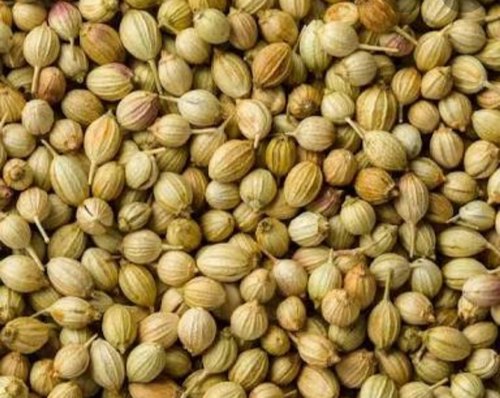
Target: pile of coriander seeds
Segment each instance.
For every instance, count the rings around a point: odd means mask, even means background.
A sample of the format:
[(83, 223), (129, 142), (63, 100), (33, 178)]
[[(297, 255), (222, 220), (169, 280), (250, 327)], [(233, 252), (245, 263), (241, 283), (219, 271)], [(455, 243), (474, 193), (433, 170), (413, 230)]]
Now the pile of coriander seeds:
[(72, 1), (3, 0), (0, 9), (0, 398), (500, 398), (500, 3), (495, 0), (87, 0)]

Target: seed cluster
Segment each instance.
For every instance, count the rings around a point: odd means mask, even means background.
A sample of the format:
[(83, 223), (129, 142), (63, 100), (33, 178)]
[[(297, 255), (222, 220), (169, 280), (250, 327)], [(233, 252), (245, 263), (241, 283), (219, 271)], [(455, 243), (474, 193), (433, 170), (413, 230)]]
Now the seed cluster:
[(101, 0), (58, 1), (20, 0), (0, 3), (0, 398), (500, 398), (500, 4), (494, 0)]

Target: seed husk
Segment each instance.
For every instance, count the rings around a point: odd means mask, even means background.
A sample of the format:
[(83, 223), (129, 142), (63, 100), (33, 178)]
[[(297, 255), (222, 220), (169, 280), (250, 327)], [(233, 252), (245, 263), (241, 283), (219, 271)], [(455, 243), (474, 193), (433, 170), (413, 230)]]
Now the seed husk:
[(67, 296), (85, 297), (89, 297), (93, 290), (94, 286), (90, 273), (77, 261), (72, 259), (60, 257), (51, 259), (46, 265), (48, 278), (55, 289), (60, 293)]
[(138, 382), (147, 383), (155, 379), (163, 369), (165, 365), (165, 353), (161, 344), (148, 342), (146, 343), (141, 343), (135, 347), (129, 354), (126, 364), (126, 371), (128, 380), (132, 382)]
[[(465, 257), (472, 256), (485, 250), (488, 249), (498, 253), (498, 249), (487, 240), (479, 233), (467, 227), (456, 226), (445, 229), (438, 237), (438, 249), (444, 254), (450, 257)], [(467, 242), (467, 246), (465, 246), (465, 242)]]
[(355, 130), (363, 139), (363, 148), (371, 163), (375, 166), (390, 171), (404, 170), (407, 165), (407, 156), (403, 146), (399, 141), (388, 132), (381, 130), (361, 131), (359, 127), (353, 124), (352, 126)]
[[(494, 398), (499, 362), (494, 350), (500, 321), (499, 268), (500, 218), (494, 206), (500, 202), (498, 143), (499, 106), (498, 7), (490, 1), (454, 0), (358, 0), (354, 3), (304, 0), (165, 0), (84, 0), (52, 4), (25, 0), (11, 3), (0, 1), (0, 53), (5, 77), (0, 83), (0, 234), (2, 258), (0, 266), (1, 381), (8, 397), (28, 398), (28, 379), (31, 396), (82, 398), (101, 394), (103, 398), (172, 396), (214, 398), (223, 395), (256, 398), (343, 398), (358, 393), (359, 398), (452, 396)], [(93, 339), (99, 328), (104, 339)]]
[(4, 258), (0, 264), (0, 278), (5, 285), (9, 288), (20, 293), (27, 293), (34, 292), (48, 286), (48, 281), (46, 277), (38, 266), (36, 262), (29, 257), (21, 255), (11, 255)]
[(156, 88), (160, 94), (163, 90), (158, 77), (158, 72), (155, 60), (161, 49), (161, 35), (157, 24), (153, 17), (149, 14), (143, 11), (137, 10), (131, 10), (126, 12), (121, 21), (119, 30), (120, 38), (126, 50), (138, 59), (149, 63), (148, 64), (152, 69), (155, 79)]
[(268, 45), (258, 52), (252, 64), (252, 71), (254, 82), (257, 86), (265, 88), (274, 87), (282, 83), (287, 78), (291, 71), (291, 60), (292, 50), (289, 44), (283, 43), (273, 43)]
[(141, 131), (150, 127), (155, 120), (159, 111), (159, 102), (158, 95), (147, 91), (140, 90), (138, 91), (133, 91), (120, 100), (116, 109), (116, 120), (122, 128), (133, 131)]
[(67, 296), (59, 299), (49, 307), (35, 314), (35, 316), (48, 313), (58, 325), (72, 329), (80, 329), (86, 327), (91, 323), (100, 319), (101, 315), (90, 303), (78, 297)]
[(178, 333), (179, 339), (186, 349), (193, 355), (198, 355), (207, 349), (215, 339), (216, 335), (216, 326), (215, 321), (209, 312), (201, 308), (192, 308), (185, 312), (180, 319), (178, 327)]
[(213, 155), (208, 166), (209, 176), (216, 181), (223, 183), (233, 182), (240, 179), (251, 169), (255, 161), (255, 156), (252, 145), (249, 141), (237, 140), (231, 140), (218, 148)]
[(305, 306), (301, 299), (294, 296), (290, 296), (280, 303), (276, 309), (276, 317), (279, 325), (284, 329), (288, 331), (297, 332), (303, 328), (307, 321), (307, 315)]
[(485, 388), (480, 378), (472, 373), (467, 372), (463, 372), (452, 376), (450, 386), (451, 391), (453, 395), (459, 398), (467, 396), (484, 396)]
[(5, 346), (12, 350), (25, 354), (30, 354), (39, 350), (49, 339), (49, 326), (31, 317), (19, 317), (6, 324), (0, 333), (0, 339)]
[(396, 306), (390, 301), (389, 294), (390, 288), (392, 281), (392, 272), (389, 272), (385, 285), (384, 296), (383, 300), (377, 304), (377, 305), (371, 313), (368, 319), (368, 335), (377, 348), (381, 349), (385, 349), (391, 346), (397, 340), (401, 326), (401, 318)]
[(330, 259), (319, 267), (311, 272), (308, 282), (308, 292), (309, 296), (314, 302), (316, 307), (318, 307), (323, 299), (330, 290), (335, 289), (339, 289), (342, 285), (342, 276), (340, 270), (334, 265), (333, 259)]
[(373, 396), (380, 397), (391, 397), (393, 398), (398, 396), (398, 392), (396, 384), (388, 376), (381, 374), (376, 374), (371, 376), (363, 383), (361, 387), (359, 396), (362, 398)]
[(90, 355), (88, 351), (88, 348), (97, 337), (97, 335), (95, 335), (84, 344), (69, 344), (60, 349), (57, 353), (54, 359), (54, 370), (59, 377), (65, 379), (72, 379), (78, 377), (86, 371), (90, 362)]
[[(300, 207), (311, 203), (318, 194), (322, 184), (323, 178), (320, 168), (315, 164), (309, 161), (304, 161), (297, 164), (291, 169), (284, 182), (284, 194), (286, 202), (291, 206), (296, 207)], [(298, 181), (307, 181), (307, 185), (305, 184), (300, 187), (300, 189), (296, 189)]]
[(480, 307), (489, 307), (499, 305), (498, 290), (498, 285), (500, 280), (496, 274), (485, 274), (471, 277), (464, 284), (462, 288), (463, 296), (474, 304)]
[(125, 365), (123, 359), (116, 349), (114, 349), (105, 339), (97, 339), (92, 344), (90, 350), (90, 356), (91, 360), (90, 365), (90, 369), (92, 377), (97, 384), (102, 387), (114, 391), (119, 391), (125, 379)]
[(425, 346), (430, 353), (440, 359), (446, 361), (459, 361), (469, 356), (471, 351), (471, 347), (466, 337), (458, 330), (450, 327), (442, 326), (438, 326), (430, 329), (423, 335), (423, 342)]
[(269, 366), (269, 360), (267, 355), (262, 349), (257, 348), (244, 351), (239, 355), (235, 363), (229, 371), (229, 380), (239, 384), (246, 390), (250, 390), (255, 387), (265, 379)]
[(127, 263), (120, 267), (119, 278), (119, 285), (126, 297), (131, 301), (140, 306), (151, 307), (153, 306), (156, 299), (156, 285), (153, 277), (150, 271), (145, 267), (129, 263)]
[(296, 344), (298, 352), (301, 357), (308, 365), (322, 368), (326, 368), (336, 363), (340, 360), (335, 351), (333, 344), (330, 340), (323, 336), (311, 333), (300, 333), (296, 336), (291, 336), (292, 341)]
[(205, 248), (199, 255), (196, 260), (197, 265), (201, 272), (210, 277), (218, 281), (225, 282), (232, 282), (240, 279), (249, 273), (254, 267), (254, 258), (248, 254), (240, 252), (237, 247), (229, 244), (219, 243)]
[(268, 317), (264, 307), (256, 301), (251, 301), (236, 308), (231, 316), (231, 331), (235, 336), (244, 340), (255, 340), (263, 336), (268, 327)]
[(38, 89), (39, 80), (41, 69), (53, 63), (59, 54), (60, 46), (59, 39), (54, 31), (45, 22), (35, 28), (27, 35), (23, 44), (23, 53), (28, 63), (35, 68), (31, 90), (34, 94)]

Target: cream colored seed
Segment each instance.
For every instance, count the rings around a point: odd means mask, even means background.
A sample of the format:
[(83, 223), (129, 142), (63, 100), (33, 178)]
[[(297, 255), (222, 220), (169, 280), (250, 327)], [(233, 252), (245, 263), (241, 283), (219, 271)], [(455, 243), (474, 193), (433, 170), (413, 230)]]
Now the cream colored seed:
[(0, 325), (0, 398), (130, 398), (347, 398), (498, 398), (500, 362), (496, 349), (500, 320), (500, 81), (500, 6), (493, 0), (152, 0), (0, 1)]

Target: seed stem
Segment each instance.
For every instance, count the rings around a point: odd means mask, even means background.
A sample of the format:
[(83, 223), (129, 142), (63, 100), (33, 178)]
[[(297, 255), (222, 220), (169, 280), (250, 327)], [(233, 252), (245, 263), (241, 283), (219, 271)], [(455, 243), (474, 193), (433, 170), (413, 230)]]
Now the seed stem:
[(97, 165), (95, 161), (91, 161), (89, 170), (88, 183), (89, 186), (92, 185), (94, 176), (96, 171)]
[(145, 154), (150, 155), (154, 155), (165, 152), (168, 149), (164, 147), (161, 148), (159, 148), (151, 149), (143, 151)]
[(296, 337), (293, 333), (289, 332), (288, 331), (288, 335), (290, 339), (293, 343), (297, 345), (298, 344), (298, 340), (297, 335)]
[(358, 135), (363, 140), (366, 133), (358, 124), (351, 119), (352, 118), (347, 117), (345, 120), (347, 124), (349, 124)]
[(275, 263), (279, 261), (279, 259), (278, 259), (269, 252), (266, 249), (259, 245), (259, 248), (261, 252), (265, 255), (271, 260)]
[(417, 231), (416, 224), (411, 222), (408, 223), (409, 227), (410, 237), (410, 249), (409, 253), (411, 259), (412, 257), (413, 259), (415, 250), (416, 242), (416, 235)]
[(176, 29), (169, 24), (170, 23), (164, 22), (160, 24), (159, 23), (159, 27), (164, 27), (166, 28), (176, 35), (178, 35), (179, 31), (180, 30)]
[(497, 93), (500, 94), (500, 87), (499, 87), (496, 85), (487, 80), (484, 83), (484, 87)]
[(183, 250), (183, 246), (177, 245), (162, 244), (162, 250), (166, 251), (171, 250)]
[(464, 221), (456, 221), (455, 224), (466, 227), (476, 230), (480, 230), (479, 229), (477, 226)]
[(422, 345), (416, 353), (415, 355), (415, 359), (418, 361), (420, 361), (421, 360), (423, 355), (424, 355), (426, 347), (423, 343)]
[(173, 96), (167, 95), (160, 95), (159, 98), (165, 100), (169, 102), (178, 103), (180, 101), (179, 98)]
[(332, 247), (329, 251), (327, 262), (327, 263), (332, 264), (334, 263), (335, 256), (336, 254), (334, 249)]
[(453, 26), (450, 24), (446, 26), (439, 31), (439, 33), (444, 35), (445, 33), (446, 35), (451, 28)]
[(491, 15), (489, 16), (485, 16), (473, 18), (470, 18), (471, 21), (478, 22), (483, 22), (487, 23), (494, 22), (500, 19), (500, 15)]
[(431, 386), (430, 385), (430, 390), (432, 391), (441, 386), (445, 384), (448, 380), (448, 378), (445, 378), (436, 383)]
[(38, 216), (37, 215), (34, 219), (35, 224), (40, 233), (43, 238), (45, 243), (49, 243), (50, 239), (48, 235), (42, 225)]
[(36, 312), (29, 317), (33, 318), (36, 318), (42, 315), (47, 314), (50, 309), (50, 307), (45, 309), (44, 309), (37, 312)]
[(29, 246), (25, 248), (26, 251), (35, 262), (37, 266), (38, 266), (40, 270), (45, 271), (43, 264), (38, 256), (32, 246)]
[(360, 43), (358, 46), (359, 49), (370, 51), (381, 51), (391, 53), (397, 53), (400, 51), (396, 48), (388, 47), (372, 45)]
[(492, 251), (497, 255), (500, 256), (500, 249), (485, 239), (485, 243), (486, 247), (487, 248)]
[(3, 131), (3, 128), (7, 120), (8, 116), (7, 111), (3, 116), (1, 120), (0, 121), (0, 135)]
[(38, 89), (40, 74), (41, 73), (41, 69), (39, 66), (35, 66), (34, 68), (34, 72), (31, 89), (31, 93), (34, 95), (35, 95)]
[(200, 135), (205, 134), (216, 133), (219, 129), (219, 127), (208, 127), (210, 128), (196, 129), (191, 129), (191, 134), (194, 135)]
[(391, 269), (390, 268), (386, 277), (384, 291), (383, 300), (386, 301), (390, 301), (390, 287), (392, 279), (393, 270)]
[(77, 60), (76, 59), (75, 42), (74, 38), (70, 38), (69, 41), (70, 45), (70, 49), (72, 54), (73, 61)]
[(41, 139), (42, 144), (47, 148), (53, 157), (56, 157), (60, 155), (55, 151), (55, 150), (45, 139)]
[(188, 398), (192, 391), (207, 378), (210, 374), (207, 370), (203, 369), (197, 381), (190, 386), (181, 394), (180, 398)]
[(96, 333), (87, 340), (84, 345), (85, 348), (88, 348), (92, 343), (94, 341), (98, 338), (98, 334)]
[(403, 29), (401, 27), (397, 26), (395, 26), (394, 29), (394, 31), (402, 36), (416, 46), (418, 43), (416, 39)]
[(217, 127), (212, 127), (196, 129), (191, 129), (191, 134), (204, 134), (211, 133), (224, 132), (225, 129), (228, 123), (233, 119), (234, 115), (235, 114), (232, 114)]
[(253, 145), (254, 149), (257, 149), (258, 146), (260, 141), (260, 134), (256, 135), (254, 139), (254, 143)]
[(162, 87), (160, 82), (159, 75), (155, 59), (152, 59), (147, 61), (152, 71), (154, 77), (156, 88), (159, 94), (161, 95), (163, 92), (163, 87)]

